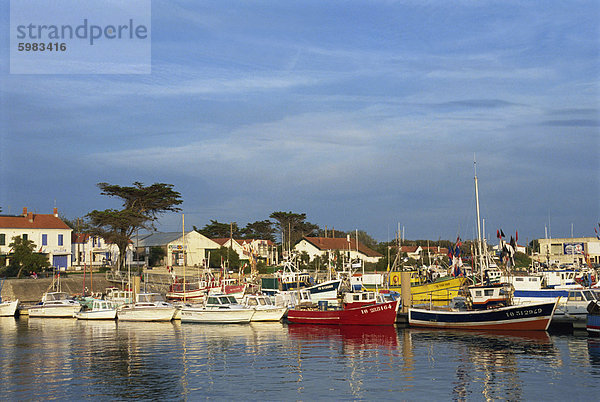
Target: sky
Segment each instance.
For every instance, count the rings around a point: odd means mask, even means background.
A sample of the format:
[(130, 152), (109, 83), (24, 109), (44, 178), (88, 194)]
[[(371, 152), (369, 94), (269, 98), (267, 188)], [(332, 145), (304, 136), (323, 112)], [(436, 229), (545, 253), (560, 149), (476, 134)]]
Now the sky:
[[(50, 213), (55, 205), (66, 218), (82, 217), (93, 209), (118, 208), (118, 201), (101, 196), (96, 184), (169, 183), (182, 194), (186, 227), (202, 227), (212, 221), (245, 223), (267, 219), (274, 210), (305, 213), (310, 223), (346, 231), (363, 230), (379, 241), (391, 240), (400, 226), (406, 239), (468, 239), (476, 237), (474, 163), (476, 159), (481, 214), (488, 237), (495, 239), (496, 228), (511, 234), (518, 230), (520, 241), (546, 237), (593, 236), (600, 216), (600, 3), (596, 1), (550, 2), (511, 1), (196, 1), (154, 1), (151, 8), (151, 74), (10, 74), (8, 38), (0, 40), (0, 203), (3, 213), (19, 214), (24, 206), (39, 213)], [(157, 223), (160, 231), (181, 231), (181, 214), (166, 214)], [(9, 1), (0, 2), (0, 23), (4, 32), (9, 32)]]

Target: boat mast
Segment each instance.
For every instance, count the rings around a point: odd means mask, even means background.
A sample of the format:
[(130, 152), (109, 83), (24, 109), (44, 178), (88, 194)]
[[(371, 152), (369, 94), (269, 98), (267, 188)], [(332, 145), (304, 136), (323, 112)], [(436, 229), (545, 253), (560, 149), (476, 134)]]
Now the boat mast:
[(484, 270), (482, 247), (481, 232), (480, 209), (479, 205), (478, 184), (478, 180), (476, 170), (476, 162), (474, 157), (474, 166), (475, 174), (474, 178), (475, 186), (476, 206), (477, 222), (477, 234), (478, 238), (477, 239), (479, 259), (480, 269), (481, 281), (483, 284), (483, 279), (484, 275), (483, 268)]
[(182, 214), (182, 247), (184, 271), (183, 276), (183, 299), (185, 303), (186, 301), (186, 260), (185, 239), (185, 214)]

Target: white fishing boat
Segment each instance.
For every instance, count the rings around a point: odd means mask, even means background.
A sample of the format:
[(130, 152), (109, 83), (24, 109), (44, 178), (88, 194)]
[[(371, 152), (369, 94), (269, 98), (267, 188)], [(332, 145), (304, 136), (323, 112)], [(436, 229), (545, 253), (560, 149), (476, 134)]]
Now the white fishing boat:
[(92, 303), (91, 309), (83, 309), (74, 315), (77, 319), (86, 320), (115, 320), (117, 313), (117, 304), (111, 301), (98, 299), (94, 299)]
[(280, 321), (288, 310), (287, 307), (275, 306), (268, 295), (245, 295), (242, 301), (242, 305), (248, 308), (254, 309), (254, 314), (251, 320), (252, 322), (265, 321)]
[(29, 317), (33, 318), (37, 317), (42, 318), (73, 318), (77, 312), (81, 311), (81, 304), (70, 298), (66, 292), (48, 292), (43, 295), (41, 303), (33, 306), (28, 309)]
[(255, 313), (254, 309), (244, 307), (238, 303), (234, 296), (228, 295), (214, 295), (208, 296), (206, 304), (202, 305), (187, 306), (181, 309), (181, 321), (191, 323), (238, 324), (245, 323), (249, 323)]
[(136, 299), (136, 303), (126, 304), (120, 307), (117, 312), (117, 318), (121, 321), (171, 321), (176, 313), (176, 307), (169, 303), (167, 303), (162, 295), (158, 293), (138, 293)]
[(18, 310), (19, 305), (19, 301), (18, 299), (14, 301), (1, 301), (1, 298), (0, 301), (0, 317), (13, 316), (15, 316)]

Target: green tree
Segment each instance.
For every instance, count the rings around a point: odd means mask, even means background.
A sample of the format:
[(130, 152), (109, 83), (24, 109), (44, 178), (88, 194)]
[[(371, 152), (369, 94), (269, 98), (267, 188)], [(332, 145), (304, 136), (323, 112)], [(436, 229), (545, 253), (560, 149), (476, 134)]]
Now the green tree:
[(199, 229), (195, 226), (193, 227), (195, 231), (204, 235), (209, 238), (230, 238), (231, 235), (234, 238), (238, 238), (241, 236), (239, 228), (236, 222), (228, 223), (223, 223), (216, 220), (210, 220), (210, 224), (206, 224), (202, 229)]
[(245, 228), (241, 229), (241, 234), (247, 239), (257, 239), (275, 241), (273, 223), (269, 220), (265, 220), (261, 221), (256, 221), (252, 223), (248, 223)]
[(240, 266), (240, 260), (238, 255), (233, 249), (223, 246), (218, 249), (210, 251), (210, 262), (209, 260), (210, 267), (217, 268), (215, 267), (220, 267), (223, 265), (227, 266), (228, 261), (228, 268), (232, 270), (237, 270)]
[(166, 255), (166, 252), (164, 248), (159, 246), (152, 246), (149, 251), (150, 251), (148, 259), (148, 263), (150, 267), (157, 266)]
[(45, 269), (50, 267), (50, 264), (47, 255), (34, 252), (36, 245), (31, 240), (25, 239), (19, 236), (14, 236), (9, 246), (13, 250), (9, 255), (10, 261), (10, 265), (4, 268), (3, 275), (20, 277), (23, 271), (30, 272), (36, 272), (38, 273)]
[(167, 212), (177, 212), (181, 210), (178, 206), (182, 203), (180, 192), (173, 190), (173, 184), (155, 183), (149, 186), (145, 186), (139, 182), (134, 182), (132, 186), (122, 186), (105, 183), (98, 183), (97, 186), (102, 190), (100, 194), (121, 199), (122, 203), (122, 210), (110, 209), (101, 211), (95, 210), (86, 215), (87, 219), (87, 232), (91, 234), (102, 238), (117, 245), (119, 249), (119, 266), (123, 269), (125, 252), (133, 233), (140, 229), (153, 230), (155, 222), (160, 214)]
[(275, 225), (278, 231), (282, 236), (281, 241), (282, 245), (289, 243), (292, 247), (305, 236), (312, 236), (318, 234), (319, 227), (309, 222), (305, 222), (307, 214), (303, 213), (300, 214), (291, 212), (276, 211), (269, 216), (276, 221)]

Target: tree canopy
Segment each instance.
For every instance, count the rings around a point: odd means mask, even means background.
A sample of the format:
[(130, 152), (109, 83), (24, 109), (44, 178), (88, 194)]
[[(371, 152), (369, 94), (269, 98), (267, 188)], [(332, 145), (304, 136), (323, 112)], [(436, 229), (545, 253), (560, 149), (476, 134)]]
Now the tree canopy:
[(206, 224), (201, 230), (194, 225), (194, 230), (200, 233), (209, 238), (230, 238), (232, 235), (235, 239), (240, 237), (240, 231), (238, 226), (236, 222), (228, 223), (223, 223), (216, 220), (211, 219), (210, 224)]
[(181, 210), (178, 205), (182, 204), (181, 194), (173, 189), (173, 184), (155, 183), (149, 186), (145, 186), (139, 182), (134, 182), (132, 186), (122, 186), (105, 183), (97, 183), (102, 195), (119, 198), (123, 201), (122, 209), (108, 209), (100, 211), (95, 210), (87, 214), (87, 232), (96, 236), (100, 236), (106, 240), (117, 245), (119, 249), (119, 263), (121, 268), (124, 264), (124, 255), (132, 235), (139, 229), (154, 230), (154, 222), (158, 219), (158, 215), (167, 212), (177, 212)]
[(291, 247), (305, 236), (310, 236), (318, 234), (318, 226), (309, 222), (305, 222), (306, 218), (306, 213), (298, 213), (278, 211), (273, 213), (269, 216), (276, 221), (275, 226), (282, 235), (281, 244), (289, 243)]

